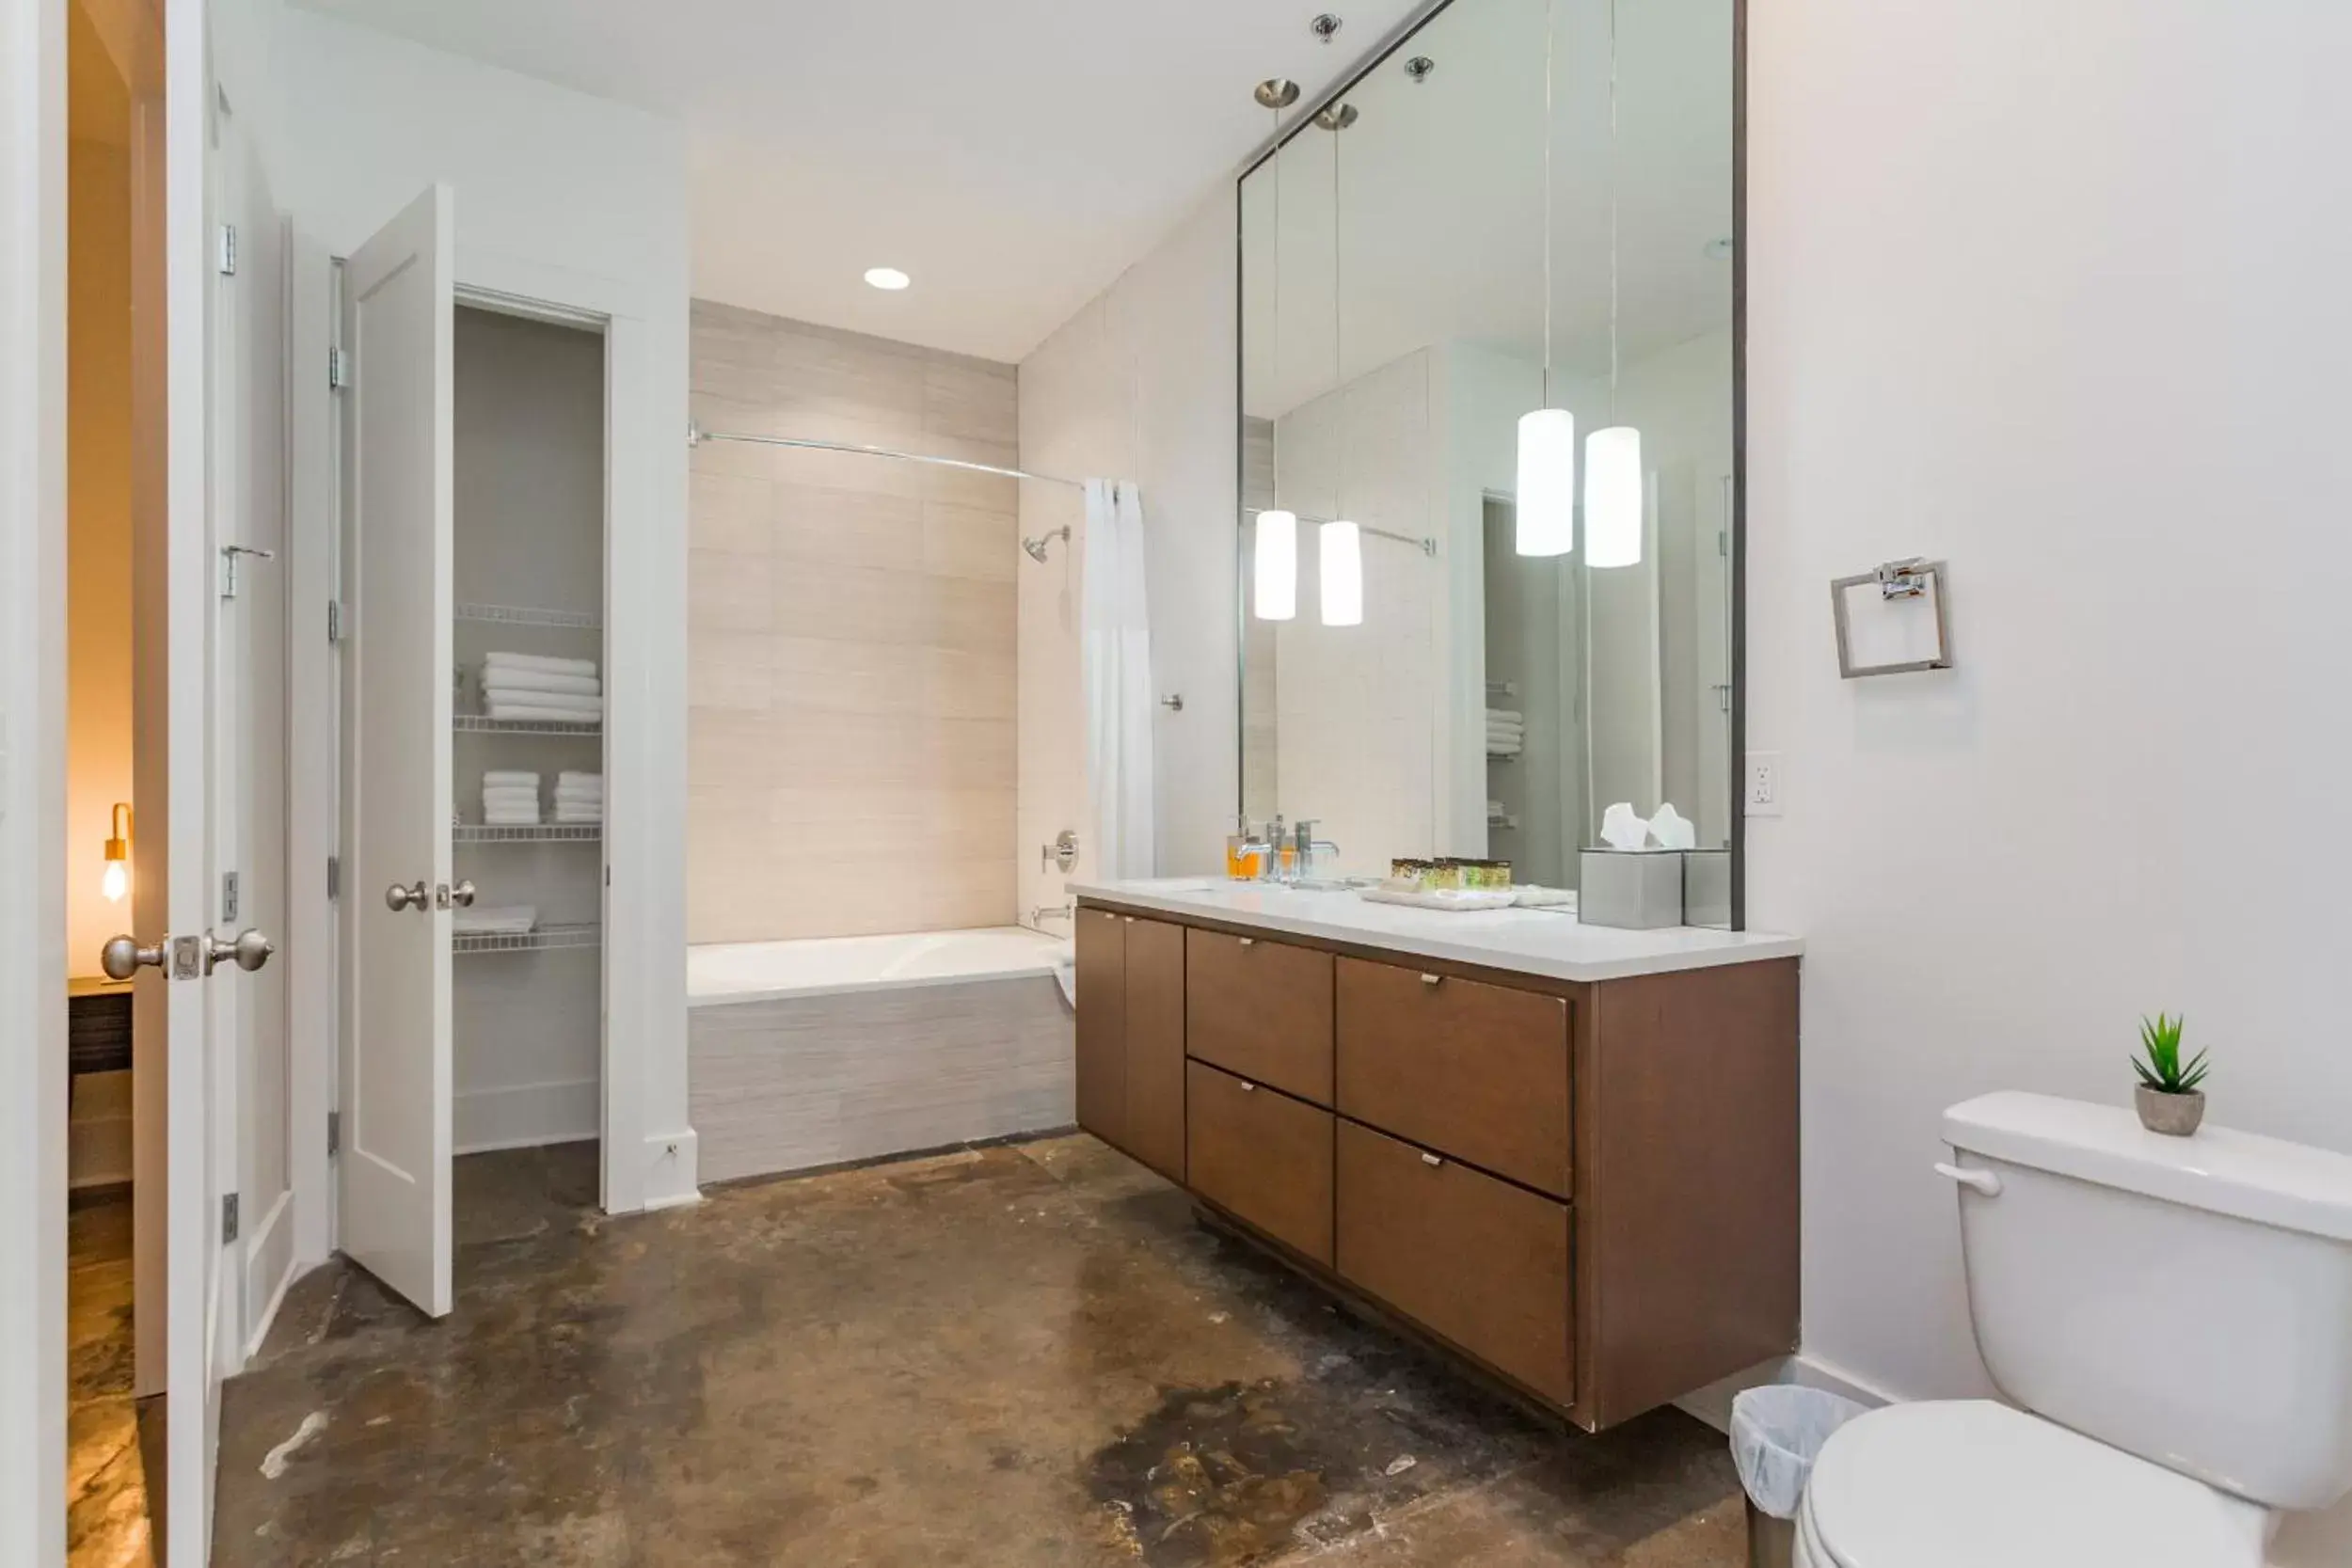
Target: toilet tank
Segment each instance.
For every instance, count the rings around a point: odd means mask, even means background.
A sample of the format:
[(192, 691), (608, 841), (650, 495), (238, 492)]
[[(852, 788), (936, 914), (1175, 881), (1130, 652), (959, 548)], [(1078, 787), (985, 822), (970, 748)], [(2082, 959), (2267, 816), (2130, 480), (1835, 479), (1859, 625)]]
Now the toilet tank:
[(2352, 1488), (2352, 1158), (2216, 1127), (2182, 1139), (2144, 1132), (2131, 1111), (2035, 1095), (2004, 1092), (1947, 1110), (1943, 1130), (1960, 1169), (1961, 1234), (1975, 1337), (1993, 1380), (2010, 1400), (2058, 1423), (2272, 1509), (2323, 1509)]

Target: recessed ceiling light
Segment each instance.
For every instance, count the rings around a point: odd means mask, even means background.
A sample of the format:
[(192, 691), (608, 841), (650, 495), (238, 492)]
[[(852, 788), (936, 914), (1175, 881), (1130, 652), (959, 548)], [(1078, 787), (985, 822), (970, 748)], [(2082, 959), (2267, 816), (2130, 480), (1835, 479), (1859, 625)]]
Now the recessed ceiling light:
[(911, 277), (903, 271), (889, 267), (876, 267), (867, 270), (864, 275), (865, 282), (877, 289), (893, 292), (906, 290), (911, 285)]

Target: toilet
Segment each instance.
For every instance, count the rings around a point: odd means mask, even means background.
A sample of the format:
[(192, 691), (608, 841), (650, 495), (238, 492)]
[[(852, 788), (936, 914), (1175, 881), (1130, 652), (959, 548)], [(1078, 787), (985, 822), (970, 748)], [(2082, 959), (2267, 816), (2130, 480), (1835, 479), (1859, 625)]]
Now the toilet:
[(2216, 1127), (2185, 1139), (2146, 1132), (2131, 1111), (2025, 1093), (1999, 1093), (1952, 1107), (1943, 1124), (1954, 1159), (1935, 1168), (1957, 1185), (1970, 1311), (1979, 1350), (1995, 1386), (2019, 1408), (1981, 1400), (1900, 1403), (1858, 1418), (1836, 1432), (1820, 1452), (1799, 1511), (1793, 1563), (1810, 1568), (2261, 1568), (2281, 1513), (2327, 1508), (2352, 1487), (2352, 1158)]

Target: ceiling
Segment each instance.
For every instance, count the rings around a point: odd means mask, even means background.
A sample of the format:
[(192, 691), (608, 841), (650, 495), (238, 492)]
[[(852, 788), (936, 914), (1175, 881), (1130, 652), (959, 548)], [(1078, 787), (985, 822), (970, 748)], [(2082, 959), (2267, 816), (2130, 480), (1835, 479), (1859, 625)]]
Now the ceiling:
[[(1270, 133), (1270, 118), (1249, 96), (1261, 78), (1288, 74), (1312, 93), (1340, 77), (1417, 8), (1417, 0), (300, 0), (307, 8), (683, 121), (689, 132), (694, 289), (699, 297), (1000, 360), (1018, 360), (1135, 261)], [(911, 273), (914, 286), (895, 295), (866, 287), (863, 271), (881, 264)], [(1327, 6), (1344, 20), (1336, 43), (1319, 43), (1308, 24)]]

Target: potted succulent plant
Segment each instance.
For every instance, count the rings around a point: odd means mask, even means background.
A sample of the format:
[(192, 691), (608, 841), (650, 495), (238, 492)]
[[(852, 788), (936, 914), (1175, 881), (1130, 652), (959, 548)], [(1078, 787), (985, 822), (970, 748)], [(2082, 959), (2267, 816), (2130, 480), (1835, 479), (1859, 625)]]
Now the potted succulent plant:
[(2153, 1020), (2142, 1019), (2141, 1054), (2131, 1059), (2139, 1081), (2135, 1093), (2139, 1120), (2150, 1132), (2185, 1137), (2198, 1131), (2206, 1101), (2200, 1086), (2207, 1072), (2206, 1053), (2201, 1051), (2185, 1064), (2182, 1058), (2181, 1043), (2185, 1019), (2159, 1013)]

